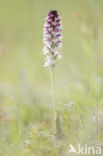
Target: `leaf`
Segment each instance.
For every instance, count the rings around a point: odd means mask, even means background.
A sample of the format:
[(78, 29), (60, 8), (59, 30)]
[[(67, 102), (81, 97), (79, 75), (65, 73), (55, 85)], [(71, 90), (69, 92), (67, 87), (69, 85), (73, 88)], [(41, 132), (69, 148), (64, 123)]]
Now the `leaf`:
[(61, 139), (62, 137), (62, 133), (60, 120), (59, 112), (57, 113), (56, 126), (56, 134), (58, 139)]

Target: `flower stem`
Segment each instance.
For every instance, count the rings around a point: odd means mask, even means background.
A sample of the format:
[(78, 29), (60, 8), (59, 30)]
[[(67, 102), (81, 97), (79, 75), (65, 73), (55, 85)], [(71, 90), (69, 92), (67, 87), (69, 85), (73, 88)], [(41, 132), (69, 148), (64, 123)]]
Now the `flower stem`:
[(50, 67), (51, 79), (51, 85), (52, 99), (53, 111), (54, 121), (56, 121), (56, 117), (57, 111), (55, 100), (55, 88), (54, 75), (54, 68), (52, 67)]
[(61, 139), (62, 135), (60, 120), (59, 112), (57, 111), (57, 107), (55, 101), (55, 87), (54, 74), (54, 68), (53, 65), (50, 69), (51, 77), (51, 84), (52, 98), (53, 112), (54, 122), (53, 122), (55, 126), (56, 133), (57, 139)]

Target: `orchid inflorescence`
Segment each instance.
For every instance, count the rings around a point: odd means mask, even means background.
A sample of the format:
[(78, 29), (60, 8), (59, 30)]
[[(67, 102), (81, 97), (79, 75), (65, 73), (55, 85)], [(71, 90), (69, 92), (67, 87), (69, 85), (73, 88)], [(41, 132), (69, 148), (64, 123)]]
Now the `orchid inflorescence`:
[(43, 51), (46, 56), (45, 61), (46, 59), (44, 66), (52, 66), (54, 69), (56, 58), (57, 58), (61, 59), (62, 55), (58, 52), (58, 49), (61, 48), (62, 44), (62, 28), (60, 16), (58, 14), (56, 10), (51, 10), (48, 14), (48, 15), (45, 21), (44, 30), (44, 43), (45, 45)]

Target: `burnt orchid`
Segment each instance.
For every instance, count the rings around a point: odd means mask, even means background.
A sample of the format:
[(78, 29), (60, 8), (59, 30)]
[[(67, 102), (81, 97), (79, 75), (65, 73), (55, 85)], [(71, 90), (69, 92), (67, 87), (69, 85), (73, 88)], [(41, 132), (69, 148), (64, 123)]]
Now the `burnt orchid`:
[(56, 10), (51, 10), (48, 14), (48, 15), (45, 22), (44, 29), (44, 43), (45, 45), (43, 51), (44, 51), (44, 55), (46, 55), (45, 61), (46, 59), (44, 66), (50, 66), (54, 67), (55, 65), (56, 58), (62, 59), (61, 58), (62, 56), (58, 50), (59, 49), (61, 48), (62, 44), (62, 33), (61, 35), (62, 29), (61, 20), (59, 15), (58, 14)]
[(56, 124), (56, 131), (57, 137), (61, 136), (61, 128), (59, 114), (59, 110), (58, 112), (57, 107), (55, 101), (55, 91), (54, 74), (54, 69), (57, 57), (59, 59), (61, 59), (62, 56), (58, 50), (61, 48), (62, 44), (62, 26), (60, 17), (57, 11), (55, 10), (51, 10), (48, 14), (48, 15), (45, 21), (44, 30), (44, 43), (45, 45), (43, 50), (44, 54), (45, 56), (46, 54), (45, 62), (44, 66), (45, 66), (49, 67), (51, 75), (52, 96), (53, 112), (54, 120)]

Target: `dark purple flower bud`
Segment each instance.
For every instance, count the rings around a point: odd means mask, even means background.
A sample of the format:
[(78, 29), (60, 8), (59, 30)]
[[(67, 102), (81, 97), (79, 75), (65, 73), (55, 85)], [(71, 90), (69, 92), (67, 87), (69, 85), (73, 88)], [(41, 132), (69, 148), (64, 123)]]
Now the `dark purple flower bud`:
[(55, 66), (55, 62), (57, 57), (60, 59), (62, 57), (60, 53), (58, 51), (59, 47), (60, 49), (62, 45), (62, 33), (61, 35), (62, 28), (60, 16), (59, 16), (57, 11), (55, 10), (51, 10), (48, 14), (48, 15), (45, 22), (44, 29), (44, 43), (45, 45), (43, 50), (45, 55), (47, 55), (46, 59), (45, 66), (53, 66), (53, 67)]

